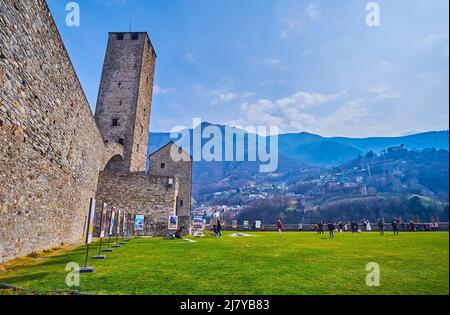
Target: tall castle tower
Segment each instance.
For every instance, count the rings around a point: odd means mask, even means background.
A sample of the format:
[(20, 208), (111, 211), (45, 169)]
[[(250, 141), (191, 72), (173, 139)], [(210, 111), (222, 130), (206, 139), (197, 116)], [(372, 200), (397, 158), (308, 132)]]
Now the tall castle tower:
[(147, 155), (148, 133), (150, 124), (151, 106), (155, 65), (157, 56), (147, 33), (110, 33), (99, 91), (95, 117), (98, 126), (105, 141), (118, 143), (124, 145), (124, 160), (112, 160), (107, 167), (111, 170), (123, 172), (134, 172), (145, 171)]

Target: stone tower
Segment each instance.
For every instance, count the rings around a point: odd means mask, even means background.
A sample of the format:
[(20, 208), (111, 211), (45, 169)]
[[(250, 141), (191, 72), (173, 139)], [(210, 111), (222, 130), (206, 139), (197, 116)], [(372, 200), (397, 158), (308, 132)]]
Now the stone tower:
[(123, 159), (119, 157), (112, 159), (105, 168), (109, 170), (123, 172), (144, 172), (146, 167), (146, 160), (151, 110), (151, 105), (156, 58), (156, 54), (147, 33), (110, 33), (99, 91), (95, 117), (97, 124), (105, 142), (116, 142), (124, 146), (124, 155)]

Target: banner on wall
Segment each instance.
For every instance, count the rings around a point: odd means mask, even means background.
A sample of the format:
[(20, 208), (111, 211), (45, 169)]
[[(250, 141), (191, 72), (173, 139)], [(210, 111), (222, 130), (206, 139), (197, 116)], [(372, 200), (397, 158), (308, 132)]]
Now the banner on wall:
[(116, 235), (120, 235), (121, 230), (122, 226), (121, 225), (122, 211), (120, 208), (118, 211), (117, 217), (116, 234)]
[(144, 229), (144, 215), (136, 215), (135, 220), (135, 225), (134, 230), (137, 231), (143, 231)]
[(171, 216), (169, 217), (168, 228), (170, 230), (177, 230), (178, 226), (178, 216)]
[(125, 235), (127, 231), (127, 213), (124, 211), (122, 215), (122, 235)]
[(110, 225), (109, 228), (109, 236), (112, 236), (113, 234), (115, 222), (115, 216), (116, 210), (113, 206), (111, 209)]
[(232, 220), (232, 227), (233, 229), (237, 229), (238, 228), (238, 224), (237, 220)]
[(255, 223), (255, 228), (257, 229), (261, 229), (262, 224), (260, 220), (257, 220)]
[(86, 231), (87, 231), (86, 236), (86, 244), (90, 244), (92, 241), (93, 232), (94, 226), (95, 204), (96, 201), (95, 198), (91, 198), (90, 201), (90, 208), (87, 222), (87, 226)]
[(243, 221), (244, 228), (248, 228), (249, 224), (249, 221), (245, 220), (247, 221)]
[(193, 228), (194, 227), (196, 229), (203, 229), (203, 216), (194, 216)]
[(103, 203), (102, 206), (102, 208), (100, 220), (100, 238), (103, 238), (105, 235), (106, 226), (107, 212), (107, 207), (108, 207), (106, 203)]

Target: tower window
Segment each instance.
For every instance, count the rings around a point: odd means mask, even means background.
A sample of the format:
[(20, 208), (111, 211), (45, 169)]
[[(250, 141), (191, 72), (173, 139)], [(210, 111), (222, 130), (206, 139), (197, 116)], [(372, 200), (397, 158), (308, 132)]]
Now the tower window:
[(137, 152), (138, 154), (140, 150), (140, 146), (138, 143), (137, 145)]
[(165, 169), (165, 165), (166, 167), (165, 163), (161, 163), (160, 167), (161, 165), (161, 169)]
[(119, 144), (124, 145), (124, 139), (122, 138), (119, 139)]
[(119, 126), (119, 123), (117, 118), (113, 118), (112, 121), (112, 126)]
[(118, 87), (121, 87), (122, 85), (122, 83), (120, 81), (118, 84)]
[(132, 33), (131, 39), (134, 40), (138, 40), (139, 38), (139, 33)]
[(117, 40), (123, 40), (124, 38), (124, 34), (122, 33), (118, 33), (117, 36)]
[(145, 133), (144, 132), (144, 128), (142, 124), (141, 126), (141, 134)]
[(184, 201), (182, 200), (180, 200), (180, 207), (183, 207), (184, 203)]

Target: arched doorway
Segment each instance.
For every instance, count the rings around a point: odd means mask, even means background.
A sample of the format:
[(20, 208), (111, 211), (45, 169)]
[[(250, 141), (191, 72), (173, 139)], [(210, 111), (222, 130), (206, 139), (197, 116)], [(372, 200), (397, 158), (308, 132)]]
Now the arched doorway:
[(123, 158), (120, 154), (116, 154), (118, 155), (113, 156), (106, 165), (104, 170), (107, 171), (121, 171), (123, 168), (124, 159)]

